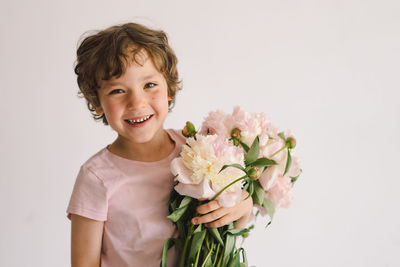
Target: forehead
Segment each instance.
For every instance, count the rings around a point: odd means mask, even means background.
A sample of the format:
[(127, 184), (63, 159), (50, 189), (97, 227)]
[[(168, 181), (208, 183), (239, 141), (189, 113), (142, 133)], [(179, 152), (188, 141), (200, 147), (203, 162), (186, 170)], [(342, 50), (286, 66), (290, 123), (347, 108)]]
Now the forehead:
[(124, 54), (125, 58), (120, 59), (124, 62), (124, 67), (128, 67), (132, 64), (144, 65), (147, 60), (152, 60), (152, 59), (149, 53), (144, 49), (139, 49), (136, 47), (131, 45), (124, 49)]
[(156, 67), (152, 59), (147, 52), (144, 50), (137, 53), (131, 55), (123, 60), (123, 68), (121, 74), (110, 77), (110, 79), (104, 79), (100, 81), (100, 88), (102, 88), (121, 83), (130, 82), (138, 82), (151, 79), (157, 79), (165, 77)]
[(149, 70), (149, 69), (153, 69), (154, 70), (160, 74), (164, 74), (162, 70), (163, 69), (163, 64), (162, 59), (158, 57), (160, 56), (150, 54), (147, 50), (143, 48), (139, 49), (133, 46), (126, 48), (124, 52), (124, 58), (120, 59), (123, 63), (123, 67), (122, 74), (126, 71), (126, 69), (133, 66), (137, 67), (139, 66), (144, 67)]

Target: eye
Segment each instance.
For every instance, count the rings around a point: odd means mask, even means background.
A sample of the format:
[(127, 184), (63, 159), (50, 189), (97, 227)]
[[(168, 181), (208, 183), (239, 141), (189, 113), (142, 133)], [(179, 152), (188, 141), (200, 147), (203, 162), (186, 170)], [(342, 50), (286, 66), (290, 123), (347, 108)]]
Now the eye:
[(156, 84), (152, 82), (148, 82), (150, 83), (146, 83), (144, 87), (145, 88), (152, 88), (156, 86)]
[(109, 95), (122, 93), (125, 91), (121, 89), (114, 89), (110, 91), (109, 94)]

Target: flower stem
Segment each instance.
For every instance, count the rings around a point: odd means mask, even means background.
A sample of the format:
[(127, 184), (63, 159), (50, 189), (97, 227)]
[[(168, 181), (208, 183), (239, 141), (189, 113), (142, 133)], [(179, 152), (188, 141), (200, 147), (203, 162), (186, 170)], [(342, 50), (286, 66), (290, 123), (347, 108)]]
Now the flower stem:
[(194, 267), (197, 267), (198, 265), (199, 258), (201, 249), (201, 246), (200, 246), (197, 252), (197, 254)]
[(217, 267), (221, 267), (220, 266), (222, 262), (222, 260), (224, 256), (224, 252), (222, 249), (221, 254), (221, 255), (219, 259)]
[(183, 250), (181, 258), (180, 265), (178, 266), (183, 267), (185, 266), (186, 254), (187, 249), (189, 241), (191, 238), (194, 226), (195, 225), (191, 224), (190, 229), (187, 236), (185, 241)]
[(243, 176), (235, 180), (226, 186), (215, 195), (211, 200), (215, 200), (219, 195), (229, 187), (237, 182), (246, 178), (248, 176), (246, 175)]
[(205, 242), (208, 250), (210, 249), (208, 237), (208, 230), (205, 238)]
[(283, 150), (287, 148), (287, 145), (284, 146), (280, 149), (270, 156), (270, 158), (274, 157), (274, 156)]
[(204, 267), (209, 257), (210, 257), (213, 250), (214, 245), (214, 241), (213, 243), (212, 241), (211, 248), (208, 253), (205, 259), (204, 260), (203, 265), (202, 263), (201, 267)]
[(220, 249), (220, 243), (218, 243), (215, 255), (215, 257), (214, 261), (213, 266), (216, 266), (217, 261), (218, 257), (219, 247)]

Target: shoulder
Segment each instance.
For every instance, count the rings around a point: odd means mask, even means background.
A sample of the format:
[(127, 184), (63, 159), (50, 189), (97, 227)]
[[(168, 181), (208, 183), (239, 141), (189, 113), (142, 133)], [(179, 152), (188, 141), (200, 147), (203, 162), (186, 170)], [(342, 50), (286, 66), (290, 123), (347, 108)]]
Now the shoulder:
[(90, 177), (95, 178), (99, 180), (104, 183), (104, 181), (107, 177), (118, 169), (113, 161), (110, 157), (110, 153), (107, 148), (103, 148), (95, 154), (88, 159), (85, 163), (81, 165), (79, 174), (78, 178)]
[(186, 136), (185, 138), (182, 134), (182, 129), (168, 129), (166, 130), (174, 140), (175, 141), (181, 144), (187, 143), (186, 142)]

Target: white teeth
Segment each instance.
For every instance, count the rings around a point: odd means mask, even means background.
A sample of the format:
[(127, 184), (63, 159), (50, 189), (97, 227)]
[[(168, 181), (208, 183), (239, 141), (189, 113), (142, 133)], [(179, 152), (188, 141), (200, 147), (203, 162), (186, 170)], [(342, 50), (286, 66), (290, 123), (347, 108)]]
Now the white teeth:
[(137, 120), (127, 120), (128, 122), (133, 123), (137, 123), (142, 122), (147, 120), (152, 116), (150, 115), (149, 115), (145, 117)]

